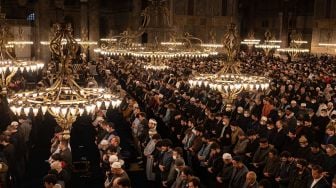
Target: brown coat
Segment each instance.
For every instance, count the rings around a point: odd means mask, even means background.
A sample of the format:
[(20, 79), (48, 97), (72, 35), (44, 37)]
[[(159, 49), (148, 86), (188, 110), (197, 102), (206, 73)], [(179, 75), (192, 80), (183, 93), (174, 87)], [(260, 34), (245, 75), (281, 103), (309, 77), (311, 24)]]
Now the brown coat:
[(197, 154), (198, 152), (201, 148), (203, 144), (202, 137), (200, 136), (196, 136), (192, 142), (191, 146), (193, 153), (193, 154)]

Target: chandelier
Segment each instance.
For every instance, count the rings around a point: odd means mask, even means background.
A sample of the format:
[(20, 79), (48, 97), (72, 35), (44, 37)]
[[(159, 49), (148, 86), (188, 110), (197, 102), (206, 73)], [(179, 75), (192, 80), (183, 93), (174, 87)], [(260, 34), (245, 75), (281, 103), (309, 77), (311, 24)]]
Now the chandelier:
[(24, 39), (24, 34), (23, 36), (24, 31), (23, 31), (22, 27), (20, 27), (18, 28), (18, 32), (17, 36), (14, 37), (18, 39), (19, 40), (9, 41), (8, 40), (8, 45), (11, 45), (11, 47), (18, 46), (19, 48), (23, 48), (26, 45), (32, 45), (35, 43), (32, 41), (28, 41)]
[(235, 59), (238, 51), (238, 46), (239, 44), (236, 31), (236, 28), (234, 24), (230, 24), (228, 31), (224, 34), (224, 48), (226, 51), (228, 57), (227, 62), (225, 62), (222, 69), (218, 73), (214, 74), (200, 74), (196, 76), (189, 80), (191, 87), (204, 87), (212, 89), (217, 91), (221, 93), (224, 101), (228, 104), (232, 104), (234, 99), (243, 91), (253, 91), (264, 90), (268, 89), (270, 80), (268, 78), (261, 76), (255, 76), (246, 74), (242, 74), (240, 71), (239, 62)]
[(12, 39), (12, 35), (9, 31), (9, 28), (5, 20), (5, 14), (0, 12), (0, 64), (1, 82), (2, 94), (6, 95), (7, 93), (7, 88), (13, 77), (17, 72), (34, 72), (39, 70), (43, 68), (44, 66), (44, 62), (25, 60), (20, 60), (16, 59), (12, 53), (8, 51), (8, 48), (14, 47), (15, 42), (10, 42), (11, 37)]
[[(122, 42), (124, 38), (120, 38), (117, 42), (112, 40), (113, 44), (106, 44), (110, 41), (105, 40), (100, 47), (94, 50), (96, 52), (106, 56), (130, 56), (144, 58), (185, 58), (194, 58), (207, 57), (218, 54), (214, 49), (224, 47), (220, 44), (205, 44), (199, 39), (190, 35), (189, 33), (184, 33), (184, 35), (178, 38), (171, 38), (171, 41), (166, 42), (162, 42), (154, 44), (143, 44), (133, 43), (127, 44)], [(194, 40), (200, 41), (196, 44), (192, 41)]]
[(148, 64), (144, 65), (144, 69), (149, 70), (159, 71), (163, 71), (168, 69), (171, 68), (164, 63), (164, 61), (167, 59), (159, 58), (151, 58), (151, 62)]
[(298, 54), (305, 53), (309, 53), (309, 49), (305, 48), (302, 48), (301, 46), (308, 43), (308, 41), (306, 41), (302, 40), (302, 34), (300, 33), (298, 33), (294, 30), (293, 30), (290, 36), (292, 40), (291, 39), (290, 46), (287, 48), (281, 48), (277, 49), (277, 51), (289, 54), (292, 58), (295, 58)]
[(272, 51), (271, 50), (280, 48), (280, 45), (279, 44), (283, 41), (279, 40), (276, 40), (275, 38), (270, 31), (266, 31), (264, 35), (265, 36), (265, 40), (263, 44), (257, 44), (256, 43), (255, 48), (263, 49), (265, 51), (266, 55), (270, 55), (268, 54)]
[(328, 32), (327, 37), (326, 35), (327, 41), (328, 42), (322, 42), (318, 43), (318, 46), (326, 48), (326, 49), (328, 52), (330, 47), (331, 48), (335, 50), (334, 52), (336, 52), (336, 43), (332, 43), (333, 37), (332, 32)]
[[(131, 56), (143, 58), (155, 59), (150, 61), (148, 67), (146, 68), (159, 67), (150, 63), (157, 63), (158, 59), (181, 58), (192, 58), (207, 57), (213, 55), (217, 55), (216, 48), (221, 48), (222, 44), (204, 44), (201, 39), (193, 36), (187, 32), (177, 34), (176, 29), (172, 27), (170, 19), (170, 11), (168, 7), (169, 3), (167, 0), (148, 0), (148, 6), (140, 13), (143, 18), (143, 22), (137, 30), (127, 30), (117, 35), (106, 38), (100, 40), (100, 48), (94, 50), (96, 52), (106, 56)], [(133, 42), (139, 41), (139, 39), (146, 31), (151, 34), (153, 30), (155, 30), (152, 43), (148, 43), (137, 45)], [(166, 34), (169, 41), (160, 40), (161, 34)], [(156, 31), (159, 27), (161, 31)], [(166, 68), (163, 66), (159, 66), (160, 68)]]
[(91, 46), (96, 45), (99, 43), (96, 41), (91, 41), (87, 38), (89, 38), (88, 35), (88, 30), (85, 28), (83, 28), (81, 32), (81, 39), (80, 39), (77, 41), (79, 45), (80, 44), (84, 49), (88, 49)]
[(252, 32), (251, 30), (248, 34), (248, 38), (247, 38), (242, 41), (241, 40), (241, 44), (245, 44), (246, 45), (250, 48), (254, 45), (256, 45), (260, 43), (260, 39), (255, 39), (254, 34), (253, 30)]
[(50, 43), (50, 49), (52, 54), (55, 58), (56, 62), (60, 64), (60, 68), (57, 73), (57, 79), (51, 87), (47, 88), (43, 88), (39, 90), (16, 93), (8, 97), (10, 109), (18, 116), (23, 114), (28, 115), (34, 115), (50, 113), (55, 119), (59, 126), (63, 128), (65, 135), (69, 134), (71, 126), (78, 116), (85, 114), (89, 115), (94, 114), (96, 109), (101, 109), (116, 108), (121, 104), (122, 98), (121, 94), (114, 93), (108, 89), (100, 88), (84, 88), (78, 85), (74, 80), (72, 63), (76, 56), (79, 47), (77, 42), (72, 35), (72, 29), (70, 24), (55, 24), (55, 34), (53, 39)]

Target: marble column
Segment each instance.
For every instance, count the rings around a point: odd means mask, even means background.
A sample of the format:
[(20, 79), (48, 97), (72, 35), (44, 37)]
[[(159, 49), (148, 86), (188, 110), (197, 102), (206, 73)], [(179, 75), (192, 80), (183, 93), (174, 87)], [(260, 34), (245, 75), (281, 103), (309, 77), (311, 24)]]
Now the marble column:
[[(89, 40), (94, 41), (98, 41), (100, 37), (100, 32), (99, 34), (100, 29), (100, 25), (99, 23), (100, 17), (99, 8), (100, 10), (100, 6), (99, 2), (101, 1), (92, 0), (88, 0), (88, 8), (89, 12), (88, 27), (89, 28), (88, 32)], [(91, 49), (89, 52), (89, 54), (91, 58), (91, 60), (97, 57), (93, 50)]]
[(36, 18), (35, 25), (36, 23), (35, 32), (36, 36), (34, 42), (36, 58), (37, 59), (47, 62), (50, 60), (50, 55), (49, 46), (40, 44), (40, 41), (48, 41), (49, 39), (50, 25), (50, 20), (49, 9), (50, 11), (49, 2), (51, 0), (45, 0), (41, 1), (37, 1), (39, 2), (35, 5)]
[[(283, 39), (282, 35), (283, 25), (283, 13), (281, 12), (279, 12), (278, 16), (279, 14), (279, 37), (281, 41)], [(280, 45), (283, 46), (283, 43)]]
[[(83, 40), (88, 40), (88, 30), (89, 32), (88, 23), (88, 4), (87, 6), (88, 0), (80, 0), (80, 33), (80, 38)], [(87, 48), (83, 49), (83, 50), (85, 54), (86, 54), (89, 59), (90, 57), (88, 53), (89, 52)]]
[(141, 0), (133, 0), (132, 7), (132, 29), (134, 30), (138, 29), (141, 23), (140, 24), (141, 13), (142, 9), (141, 11)]
[(169, 9), (170, 15), (169, 19), (170, 25), (172, 28), (174, 25), (173, 21), (174, 19), (174, 0), (170, 0), (169, 2), (170, 6)]
[(80, 9), (81, 20), (80, 21), (80, 30), (81, 32), (85, 30), (89, 31), (88, 30), (88, 3), (87, 5), (88, 1), (89, 0), (80, 0), (81, 4)]

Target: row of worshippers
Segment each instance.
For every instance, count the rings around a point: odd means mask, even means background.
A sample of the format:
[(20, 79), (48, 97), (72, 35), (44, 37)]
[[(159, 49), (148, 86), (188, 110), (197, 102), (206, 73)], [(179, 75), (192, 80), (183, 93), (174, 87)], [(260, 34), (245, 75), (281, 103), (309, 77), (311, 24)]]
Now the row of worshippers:
[(95, 120), (92, 123), (97, 133), (96, 140), (100, 153), (100, 161), (101, 161), (100, 165), (105, 176), (104, 188), (105, 187), (107, 188), (118, 187), (122, 188), (131, 187), (131, 182), (129, 177), (126, 171), (126, 165), (121, 152), (122, 148), (120, 146), (121, 141), (116, 130), (115, 124), (111, 122), (107, 122), (106, 114), (102, 111), (99, 111), (96, 116)]
[[(124, 188), (130, 187), (130, 180), (125, 170), (125, 163), (122, 159), (120, 143), (120, 138), (117, 134), (114, 124), (106, 121), (106, 117), (104, 112), (100, 110), (96, 111), (96, 116), (92, 124), (96, 132), (96, 143), (100, 153), (100, 166), (105, 176), (104, 187), (118, 187), (117, 184)], [(44, 178), (44, 183), (45, 187), (58, 187), (62, 188), (71, 187), (71, 177), (74, 167), (72, 163), (72, 158), (71, 149), (69, 143), (69, 137), (65, 136), (63, 131), (60, 129), (56, 129), (54, 138), (52, 138), (51, 152), (52, 154), (49, 160), (51, 170), (48, 173)]]
[[(160, 135), (156, 133), (157, 122), (153, 118), (146, 122), (146, 115), (142, 112), (140, 112), (137, 103), (133, 107), (133, 113), (139, 113), (141, 120), (133, 120), (134, 124), (138, 121), (142, 124), (148, 123), (147, 135), (150, 139), (147, 143), (144, 149), (144, 155), (146, 158), (146, 173), (148, 180), (162, 183), (162, 187), (178, 187), (190, 184), (194, 186), (190, 179), (186, 178), (184, 170), (194, 175), (189, 178), (196, 176), (186, 164), (183, 158), (183, 149), (179, 147), (172, 148), (172, 142), (168, 139), (161, 139)], [(212, 178), (207, 182), (209, 187), (213, 187), (227, 185), (234, 187), (241, 187), (250, 184), (255, 186), (258, 185), (255, 178), (248, 182), (251, 172), (248, 176), (244, 162), (247, 160), (245, 155), (238, 152), (244, 149), (249, 141), (243, 134), (239, 134), (239, 138), (242, 143), (235, 146), (233, 153), (238, 154), (233, 161), (230, 153), (223, 154), (223, 160), (221, 157), (221, 149), (216, 140), (212, 140), (208, 137), (204, 136), (201, 140), (206, 140), (202, 147), (197, 154), (197, 159), (203, 162), (193, 165), (193, 169), (199, 172), (201, 178), (202, 174)], [(258, 142), (252, 145), (259, 144), (259, 148), (251, 148), (253, 153), (256, 149), (259, 154), (252, 154), (254, 160), (266, 160), (265, 164), (259, 161), (258, 165), (265, 165), (265, 167), (258, 166), (263, 170), (263, 179), (260, 184), (267, 186), (277, 181), (281, 186), (286, 187), (290, 184), (292, 186), (303, 186), (313, 182), (309, 174), (308, 166), (306, 161), (301, 159), (296, 162), (289, 152), (283, 152), (279, 157), (276, 150), (269, 147), (267, 139), (262, 139)], [(322, 179), (322, 166), (309, 164), (313, 168), (312, 172), (315, 179), (321, 179), (320, 184), (325, 183), (325, 187), (329, 185), (325, 179)], [(235, 167), (245, 169), (239, 177), (232, 176), (232, 173), (228, 173), (224, 167), (227, 162), (233, 167), (235, 163)], [(295, 180), (296, 175), (292, 174), (299, 173), (296, 167), (302, 164), (304, 168), (305, 176)], [(253, 141), (257, 141), (257, 134), (252, 132), (249, 137)], [(202, 134), (203, 131), (199, 128), (195, 128), (195, 135)], [(331, 145), (326, 148), (328, 152), (330, 146), (334, 151), (331, 153), (335, 153), (335, 149)], [(264, 159), (257, 159), (259, 155), (263, 155)], [(154, 187), (161, 186), (154, 183)], [(235, 182), (235, 177), (240, 180)], [(256, 177), (254, 171), (252, 177)], [(198, 187), (201, 183), (195, 183)], [(253, 165), (252, 169), (257, 168)], [(278, 167), (282, 170), (277, 171)], [(181, 171), (181, 177), (178, 175)], [(274, 179), (272, 183), (272, 175)], [(246, 155), (251, 157), (251, 154)], [(266, 151), (260, 151), (264, 149)]]
[[(107, 121), (106, 110), (97, 110), (97, 111), (91, 125), (94, 127), (96, 134), (96, 141), (95, 141), (100, 152), (100, 166), (105, 176), (105, 187), (117, 187), (117, 185), (125, 188), (130, 186), (130, 181), (125, 170), (125, 165), (122, 159), (120, 143), (120, 137), (118, 136), (113, 123)], [(71, 176), (74, 169), (72, 162), (72, 156), (69, 141), (69, 135), (64, 135), (64, 132), (58, 126), (55, 130), (55, 134), (51, 141), (51, 155), (48, 161), (51, 169), (44, 178), (44, 183), (45, 187), (61, 186), (62, 188), (67, 187), (71, 187)], [(94, 65), (84, 64), (77, 70), (78, 78), (88, 87), (98, 87), (98, 85), (103, 85), (114, 91), (123, 92), (117, 80), (107, 71), (101, 71), (105, 69), (103, 64)], [(55, 78), (48, 78), (43, 79), (42, 87), (50, 86), (53, 82)], [(98, 70), (89, 70), (91, 66)]]
[[(129, 84), (128, 91), (132, 93), (149, 109), (153, 110), (156, 116), (163, 119), (165, 123), (171, 130), (179, 139), (184, 138), (186, 134), (182, 132), (176, 134), (173, 130), (178, 130), (183, 128), (183, 123), (177, 124), (175, 120), (178, 116), (182, 116), (185, 121), (191, 119), (198, 125), (203, 125), (205, 134), (216, 134), (222, 137), (227, 135), (233, 138), (228, 138), (227, 141), (220, 141), (221, 148), (225, 151), (232, 151), (238, 139), (237, 132), (256, 132), (259, 138), (266, 138), (280, 152), (288, 150), (292, 156), (296, 156), (296, 150), (302, 148), (307, 151), (311, 149), (309, 144), (327, 152), (329, 157), (331, 166), (325, 164), (321, 165), (332, 170), (334, 169), (334, 156), (333, 152), (328, 152), (326, 145), (331, 144), (329, 148), (334, 144), (334, 129), (327, 125), (332, 118), (332, 114), (329, 116), (324, 113), (330, 111), (327, 106), (332, 106), (329, 99), (332, 92), (329, 85), (325, 83), (326, 89), (321, 85), (323, 92), (317, 92), (324, 97), (322, 101), (321, 98), (310, 100), (309, 96), (314, 97), (314, 92), (307, 93), (304, 103), (299, 106), (293, 100), (289, 105), (288, 101), (296, 99), (292, 96), (301, 95), (306, 87), (304, 84), (297, 89), (293, 89), (288, 81), (289, 75), (286, 75), (285, 82), (277, 85), (273, 84), (271, 87), (271, 92), (265, 97), (261, 95), (249, 96), (241, 96), (233, 106), (223, 106), (219, 97), (213, 92), (209, 92), (206, 88), (196, 89), (191, 89), (185, 79), (181, 78), (174, 78), (174, 74), (167, 77), (168, 73), (175, 73), (171, 71), (159, 72), (139, 71), (141, 68), (134, 66), (132, 69), (122, 70), (117, 73), (120, 79)], [(277, 143), (273, 143), (272, 139), (275, 132), (279, 132), (280, 136), (285, 137), (291, 144)], [(229, 126), (232, 132), (228, 134), (221, 131), (225, 126)], [(229, 119), (229, 125), (222, 126), (221, 119)], [(244, 117), (246, 124), (239, 123), (239, 116)], [(187, 151), (187, 161), (192, 162), (193, 159)], [(133, 71), (138, 71), (137, 78), (131, 76)], [(215, 126), (215, 121), (218, 121), (218, 129), (210, 128)], [(280, 95), (288, 91), (294, 95)], [(330, 172), (329, 177), (330, 181), (334, 173)], [(117, 68), (122, 69), (120, 61)], [(293, 72), (288, 71), (281, 74), (289, 74)], [(274, 72), (282, 70), (273, 68)], [(317, 102), (317, 110), (313, 109)], [(238, 110), (237, 106), (241, 106), (242, 110)], [(290, 148), (283, 149), (281, 145)], [(177, 82), (171, 81), (175, 79), (180, 81)], [(173, 103), (173, 105), (168, 105), (168, 102)], [(277, 61), (277, 65), (283, 62)], [(281, 92), (273, 92), (278, 89)], [(327, 135), (324, 134), (327, 128)], [(233, 131), (237, 135), (232, 135)], [(280, 109), (281, 104), (284, 108)], [(280, 90), (286, 90), (282, 93)], [(235, 131), (240, 129), (243, 131)], [(326, 139), (322, 139), (325, 135)], [(261, 118), (262, 115), (266, 116)]]
[(28, 162), (28, 158), (29, 152), (28, 153), (29, 142), (29, 138), (32, 126), (30, 118), (21, 116), (18, 121), (13, 121), (5, 130), (1, 132), (0, 137), (0, 183), (1, 187), (9, 187), (13, 186), (16, 187), (20, 187), (26, 171), (26, 166)]
[(50, 151), (51, 155), (47, 161), (50, 165), (50, 169), (45, 177), (44, 176), (43, 182), (45, 187), (53, 187), (51, 186), (62, 188), (71, 187), (71, 178), (73, 170), (72, 155), (71, 149), (69, 141), (69, 133), (64, 132), (61, 127), (57, 126), (55, 129), (54, 136), (51, 140), (51, 146)]

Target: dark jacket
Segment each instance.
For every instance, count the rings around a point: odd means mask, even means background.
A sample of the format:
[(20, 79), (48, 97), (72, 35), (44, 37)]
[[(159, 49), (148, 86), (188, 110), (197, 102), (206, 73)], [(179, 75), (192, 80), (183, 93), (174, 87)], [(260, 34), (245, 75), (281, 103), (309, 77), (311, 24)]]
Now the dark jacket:
[(279, 183), (279, 187), (288, 187), (290, 176), (294, 169), (294, 165), (295, 164), (291, 163), (288, 162), (284, 163), (283, 162), (279, 164), (279, 170), (278, 168), (277, 173), (275, 177), (279, 177), (280, 179), (281, 180), (277, 183)]
[(275, 149), (278, 149), (276, 150), (281, 151), (282, 147), (284, 146), (285, 140), (287, 136), (286, 137), (287, 131), (284, 129), (281, 130), (275, 134), (273, 138), (270, 138), (270, 144), (274, 145)]
[(259, 147), (255, 153), (252, 160), (254, 164), (256, 162), (259, 167), (263, 167), (266, 163), (266, 160), (269, 152), (271, 148), (269, 147), (268, 147), (264, 149), (263, 149)]
[(298, 170), (294, 170), (293, 174), (291, 174), (289, 181), (289, 188), (306, 188), (308, 181), (310, 177), (310, 174), (308, 169), (305, 169), (301, 175)]
[(242, 188), (244, 186), (246, 178), (246, 174), (248, 173), (248, 169), (244, 164), (243, 167), (241, 169), (235, 168), (233, 170), (232, 175), (230, 181), (230, 187), (233, 188)]
[(327, 154), (324, 159), (323, 165), (322, 166), (325, 171), (329, 173), (327, 174), (331, 177), (333, 177), (336, 173), (336, 155), (331, 156), (327, 156)]
[(322, 166), (324, 162), (325, 157), (325, 153), (324, 152), (320, 150), (318, 153), (312, 153), (311, 150), (307, 158), (309, 163), (310, 164), (314, 165), (318, 165)]
[[(321, 177), (323, 178), (319, 180), (312, 188), (330, 188), (330, 185), (327, 180), (323, 177)], [(312, 179), (314, 178), (310, 178), (307, 184), (307, 187), (310, 188), (311, 188), (311, 186), (314, 180)]]
[(218, 173), (217, 177), (221, 177), (223, 183), (221, 184), (225, 185), (228, 185), (230, 182), (231, 176), (232, 178), (232, 173), (234, 168), (232, 164), (232, 163), (228, 164), (224, 164), (222, 169), (221, 172)]
[(276, 175), (279, 168), (279, 162), (278, 158), (274, 158), (274, 159), (267, 158), (266, 161), (265, 168), (264, 166), (263, 172), (266, 173), (266, 172), (269, 173), (270, 176), (265, 178), (271, 178), (273, 179)]

